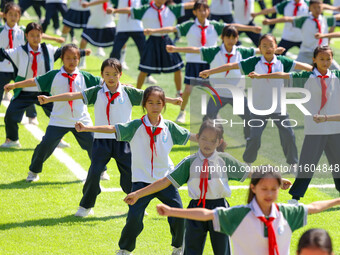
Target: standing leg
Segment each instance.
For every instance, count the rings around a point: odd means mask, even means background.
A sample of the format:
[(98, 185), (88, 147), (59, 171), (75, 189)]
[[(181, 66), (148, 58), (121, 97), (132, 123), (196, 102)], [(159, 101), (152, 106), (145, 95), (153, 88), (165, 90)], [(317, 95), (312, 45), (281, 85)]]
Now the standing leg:
[[(259, 34), (252, 32), (247, 31), (245, 32), (247, 35), (252, 41), (255, 45), (257, 48), (259, 44), (259, 40), (261, 36), (261, 34)], [(255, 26), (255, 25), (252, 20), (248, 25), (251, 26)]]
[(207, 107), (207, 115), (203, 118), (205, 119), (207, 118), (212, 119), (216, 119), (219, 112), (221, 108), (222, 108), (226, 105), (231, 103), (232, 102), (232, 98), (229, 98), (221, 97), (222, 105), (220, 103), (217, 97), (217, 96), (214, 95), (214, 98), (216, 102), (216, 105), (212, 98), (209, 99)]
[(4, 86), (10, 82), (10, 81), (14, 79), (14, 75), (13, 73), (1, 72), (0, 73), (0, 106), (2, 101), (4, 90)]
[(182, 75), (181, 70), (178, 70), (174, 72), (174, 79), (175, 85), (177, 92), (180, 92), (181, 91), (182, 83)]
[(137, 81), (137, 88), (140, 89), (141, 89), (144, 83), (145, 79), (147, 75), (147, 73), (140, 71)]
[(141, 59), (143, 53), (145, 42), (145, 36), (143, 32), (130, 32), (131, 35), (138, 49), (138, 51)]
[(78, 132), (73, 128), (72, 127), (71, 131), (75, 137), (78, 143), (83, 150), (86, 150), (90, 159), (92, 158), (92, 149), (93, 145), (94, 135), (92, 132)]
[(54, 3), (47, 3), (45, 7), (46, 9), (45, 19), (42, 25), (43, 31), (46, 32), (47, 28), (50, 23), (51, 18), (57, 13), (57, 8), (58, 4)]
[(119, 60), (121, 56), (121, 51), (123, 47), (128, 40), (129, 38), (129, 34), (126, 32), (118, 32), (115, 37), (112, 51), (110, 55), (110, 58), (115, 58)]
[(122, 142), (115, 140), (113, 140), (112, 150), (113, 152), (113, 158), (115, 158), (119, 172), (120, 172), (120, 185), (123, 190), (126, 194), (130, 194), (132, 186), (131, 177), (131, 153), (130, 146), (128, 142)]
[(328, 135), (328, 137), (325, 149), (325, 153), (327, 157), (329, 164), (329, 168), (332, 169), (332, 174), (334, 181), (336, 190), (337, 189), (339, 193), (340, 191), (340, 159), (339, 155), (340, 147), (340, 134), (336, 134), (332, 135)]

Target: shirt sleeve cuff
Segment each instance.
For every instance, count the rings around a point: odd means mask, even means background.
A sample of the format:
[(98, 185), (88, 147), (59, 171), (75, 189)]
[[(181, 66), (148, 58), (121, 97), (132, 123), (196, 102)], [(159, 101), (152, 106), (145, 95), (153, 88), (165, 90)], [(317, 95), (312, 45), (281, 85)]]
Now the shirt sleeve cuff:
[(179, 187), (180, 189), (180, 185), (173, 179), (171, 175), (167, 175), (169, 176), (166, 176), (169, 181), (171, 182), (174, 187), (178, 189)]
[(212, 221), (213, 223), (213, 227), (216, 232), (220, 232), (221, 229), (220, 224), (218, 210), (218, 208), (217, 208), (213, 210), (214, 217)]
[(42, 92), (41, 88), (37, 79), (36, 77), (34, 80), (38, 89), (39, 92)]
[(114, 124), (116, 131), (116, 139), (117, 141), (121, 141), (121, 135), (119, 130), (119, 126), (116, 124), (115, 126)]

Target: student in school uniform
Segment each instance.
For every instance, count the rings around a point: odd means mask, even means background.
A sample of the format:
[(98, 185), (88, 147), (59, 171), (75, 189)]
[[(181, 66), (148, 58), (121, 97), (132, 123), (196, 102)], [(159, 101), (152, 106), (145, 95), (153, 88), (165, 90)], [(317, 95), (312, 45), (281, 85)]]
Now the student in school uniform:
[[(28, 42), (14, 49), (7, 49), (9, 50), (0, 49), (0, 61), (6, 59), (12, 64), (16, 78), (15, 77), (15, 82), (17, 82), (36, 77), (44, 74), (53, 69), (54, 62), (60, 57), (62, 48), (55, 47), (49, 44), (41, 43), (43, 32), (41, 25), (32, 22), (28, 24), (25, 31), (25, 35)], [(37, 87), (27, 87), (29, 88), (15, 89), (13, 98), (7, 109), (5, 117), (6, 141), (0, 147), (20, 147), (18, 129), (18, 124), (21, 120), (26, 109), (40, 103), (38, 103), (37, 96), (45, 93), (39, 93)], [(49, 118), (53, 106), (52, 104), (42, 106), (45, 113)], [(85, 51), (81, 51), (81, 55), (85, 56)], [(87, 54), (91, 53), (88, 49)], [(40, 38), (37, 41), (36, 38)]]
[[(42, 23), (43, 31), (46, 32), (47, 28), (50, 23), (50, 20), (56, 15), (58, 16), (59, 11), (64, 19), (64, 17), (68, 9), (67, 8), (67, 0), (46, 0), (45, 8), (46, 10), (44, 22)], [(61, 36), (59, 28), (58, 30), (56, 30), (58, 36)], [(58, 23), (58, 28), (59, 26), (59, 21)]]
[[(205, 1), (201, 0), (195, 2), (193, 9), (193, 12), (196, 18), (194, 21), (188, 21), (174, 27), (166, 27), (158, 29), (144, 29), (144, 34), (151, 35), (157, 33), (168, 33), (177, 31), (179, 36), (187, 36), (188, 47), (211, 47), (217, 45), (218, 38), (222, 33), (223, 28), (228, 24), (208, 20), (209, 13), (209, 7)], [(176, 119), (176, 122), (185, 123), (185, 108), (188, 102), (192, 90), (192, 86), (196, 83), (202, 80), (199, 76), (199, 73), (204, 70), (209, 69), (209, 64), (197, 54), (190, 52), (186, 54), (186, 64), (184, 81), (185, 89), (182, 96), (183, 100), (180, 113)], [(260, 32), (262, 27), (249, 26), (238, 24), (233, 24), (239, 31), (249, 31)], [(170, 52), (175, 53), (176, 51)]]
[(211, 12), (210, 19), (213, 20), (217, 21), (219, 22), (221, 20), (226, 23), (234, 23), (234, 21), (232, 13), (232, 1), (228, 0), (212, 0), (210, 4), (210, 8)]
[[(68, 34), (69, 33), (75, 29), (82, 29), (86, 28), (87, 23), (90, 16), (90, 10), (87, 8), (83, 8), (81, 4), (83, 0), (71, 0), (69, 4), (69, 8), (66, 13), (64, 18), (63, 19), (63, 24), (62, 35), (61, 35), (65, 40), (66, 41)], [(76, 44), (78, 43), (75, 37), (74, 36), (74, 32), (72, 32), (71, 37), (71, 41)]]
[[(170, 186), (171, 184), (177, 188), (187, 183), (189, 196), (191, 200), (187, 208), (203, 208), (214, 209), (218, 207), (222, 207), (226, 208), (230, 206), (225, 198), (231, 196), (231, 190), (228, 184), (228, 180), (235, 180), (243, 182), (247, 177), (249, 173), (249, 168), (227, 153), (223, 153), (223, 149), (219, 147), (223, 144), (223, 129), (222, 125), (216, 125), (210, 120), (206, 120), (202, 124), (197, 135), (197, 139), (199, 146), (199, 151), (183, 159), (170, 174), (163, 178), (158, 180), (144, 188), (131, 193), (123, 200), (128, 204), (133, 206), (139, 199), (158, 192)], [(224, 255), (231, 254), (229, 241), (227, 236), (217, 232), (213, 228), (212, 222), (204, 222), (188, 220), (186, 224), (184, 247), (184, 254), (195, 255), (203, 254), (207, 232), (209, 233), (214, 254)], [(213, 168), (215, 171), (208, 171)], [(220, 170), (225, 168), (225, 171)]]
[[(309, 11), (309, 2), (302, 0), (292, 0), (288, 1), (284, 1), (276, 5), (271, 8), (266, 9), (256, 13), (251, 14), (253, 18), (254, 18), (260, 15), (265, 15), (273, 13), (277, 13), (289, 17), (297, 17), (304, 16), (308, 15)], [(292, 25), (291, 23), (285, 23), (283, 31), (281, 40), (278, 45), (279, 47), (283, 47), (286, 49), (282, 55), (285, 55), (290, 48), (295, 47), (300, 48), (302, 41), (302, 36), (300, 30)]]
[(307, 89), (311, 92), (311, 99), (304, 105), (311, 115), (305, 115), (304, 128), (305, 138), (302, 146), (297, 175), (296, 179), (289, 192), (293, 196), (289, 203), (297, 203), (300, 198), (304, 196), (314, 172), (321, 168), (325, 170), (325, 166), (317, 165), (323, 152), (325, 152), (329, 165), (326, 169), (333, 169), (332, 174), (336, 189), (340, 192), (340, 175), (339, 171), (340, 161), (338, 154), (340, 150), (340, 122), (329, 122), (318, 124), (313, 121), (313, 114), (326, 115), (340, 114), (340, 71), (336, 70), (332, 71), (329, 70), (333, 57), (333, 51), (327, 46), (318, 46), (314, 51), (313, 62), (314, 60), (314, 68), (312, 72), (288, 73), (275, 73), (264, 75), (257, 75), (256, 73), (254, 78), (261, 78), (260, 81), (263, 81), (262, 78), (280, 78), (288, 79), (293, 78), (293, 87), (303, 87)]
[[(38, 181), (39, 177), (38, 173), (42, 172), (43, 164), (53, 152), (64, 135), (69, 132), (73, 133), (79, 144), (88, 154), (91, 159), (93, 139), (93, 133), (78, 134), (73, 126), (76, 121), (82, 121), (87, 124), (93, 125), (85, 104), (79, 100), (67, 102), (55, 102), (50, 116), (50, 120), (44, 136), (41, 142), (35, 149), (33, 154), (28, 176), (25, 181)], [(52, 95), (61, 94), (66, 92), (81, 91), (87, 88), (101, 84), (101, 78), (94, 76), (87, 72), (79, 71), (77, 67), (79, 63), (80, 56), (80, 52), (76, 45), (72, 44), (67, 44), (62, 49), (61, 54), (61, 58), (64, 64), (60, 70), (52, 70), (41, 76), (12, 84), (7, 84), (5, 87), (6, 91), (18, 88), (32, 87), (37, 86), (39, 91), (49, 93)]]
[(272, 166), (262, 166), (253, 173), (249, 189), (248, 204), (227, 208), (218, 208), (211, 210), (204, 208), (192, 208), (186, 209), (176, 208), (172, 208), (163, 204), (157, 205), (157, 210), (160, 215), (164, 216), (179, 217), (192, 220), (203, 221), (213, 221), (214, 230), (223, 233), (231, 238), (233, 245), (233, 254), (236, 255), (271, 255), (275, 254), (286, 255), (290, 255), (290, 246), (292, 233), (307, 224), (307, 215), (321, 212), (335, 206), (340, 205), (340, 198), (322, 201), (316, 201), (308, 205), (299, 204), (295, 206), (291, 205), (275, 203), (278, 197), (280, 187), (282, 182), (280, 174)]
[[(80, 92), (67, 93), (49, 97), (43, 96), (38, 97), (40, 103), (44, 104), (57, 101), (67, 101), (81, 99), (88, 105), (94, 105), (95, 121), (95, 126), (106, 125), (114, 125), (120, 123), (126, 123), (131, 121), (132, 106), (142, 105), (143, 91), (127, 85), (122, 84), (119, 80), (122, 74), (122, 67), (120, 62), (116, 59), (107, 59), (102, 64), (101, 69), (101, 73), (104, 83)], [(100, 179), (111, 179), (104, 171), (105, 167), (112, 157), (116, 160), (117, 166), (120, 173), (120, 184), (124, 192), (127, 194), (131, 191), (131, 153), (129, 143), (124, 141), (117, 141), (115, 134), (94, 133), (94, 140), (91, 164), (83, 190), (83, 196), (80, 202), (80, 206), (75, 216), (84, 217), (93, 214), (93, 209), (97, 196), (101, 191), (99, 183)], [(166, 101), (175, 104), (180, 104), (181, 98), (174, 99), (166, 98)]]
[[(148, 73), (174, 73), (174, 77), (177, 95), (181, 95), (181, 79), (182, 81), (181, 69), (184, 65), (180, 56), (178, 53), (171, 54), (166, 51), (166, 45), (174, 45), (169, 36), (158, 33), (149, 37), (145, 45), (143, 55), (139, 67), (140, 73), (137, 82), (137, 88), (141, 88)], [(193, 4), (192, 2), (184, 4), (165, 5), (166, 0), (156, 0), (139, 8), (131, 8), (115, 9), (113, 13), (121, 13), (130, 14), (132, 18), (142, 20), (144, 28), (159, 28), (172, 26), (177, 18), (184, 15), (184, 9), (193, 9)]]
[(330, 236), (326, 230), (319, 228), (312, 228), (314, 229), (310, 229), (303, 233), (299, 240), (297, 248), (297, 255), (334, 255), (332, 241)]
[[(315, 36), (316, 33), (327, 33), (329, 28), (330, 27), (334, 27), (336, 23), (336, 20), (340, 20), (340, 15), (326, 17), (322, 15), (322, 13), (324, 6), (321, 0), (311, 0), (309, 3), (310, 14), (306, 16), (296, 17), (282, 17), (282, 18), (267, 20), (266, 18), (263, 22), (264, 25), (279, 23), (283, 22), (286, 23), (291, 23), (294, 28), (299, 28), (302, 37), (302, 41), (297, 59), (296, 60), (300, 62), (311, 64), (313, 63), (313, 55), (314, 49), (318, 46), (328, 45), (328, 38), (320, 39), (316, 39)], [(331, 69), (340, 69), (338, 62), (337, 64), (333, 58), (333, 61)]]
[[(270, 111), (270, 114), (260, 115), (251, 113), (250, 119), (252, 120), (252, 125), (250, 129), (250, 135), (247, 139), (246, 148), (242, 158), (246, 163), (251, 164), (256, 160), (259, 149), (261, 145), (261, 137), (269, 119), (271, 118), (279, 130), (281, 145), (288, 164), (295, 165), (298, 161), (298, 156), (295, 141), (295, 136), (293, 130), (290, 126), (289, 118), (288, 114), (282, 115), (281, 111), (280, 94), (280, 90), (284, 85), (284, 80), (261, 80), (252, 80), (252, 96), (253, 106), (256, 110), (263, 111)], [(312, 66), (289, 59), (283, 56), (276, 56), (275, 51), (277, 48), (276, 38), (269, 34), (261, 36), (259, 48), (263, 56), (259, 57), (255, 56), (241, 61), (237, 63), (226, 64), (217, 68), (201, 72), (200, 75), (202, 78), (206, 78), (210, 75), (216, 73), (229, 71), (235, 69), (240, 69), (243, 74), (247, 75), (253, 71), (260, 73), (270, 73), (278, 71), (290, 71), (294, 69), (312, 70)], [(272, 103), (272, 89), (277, 87), (278, 91), (277, 96), (278, 97), (276, 109), (271, 109)], [(282, 124), (284, 121), (285, 125)]]
[[(83, 2), (82, 5), (85, 9), (89, 7), (91, 15), (88, 20), (88, 22), (81, 36), (80, 48), (84, 49), (88, 42), (94, 46), (98, 47), (97, 55), (105, 56), (104, 48), (113, 46), (115, 36), (116, 32), (116, 26), (113, 15), (107, 14), (107, 9), (112, 7), (111, 3), (104, 1), (92, 0), (89, 2)], [(82, 60), (80, 64), (81, 68), (85, 68), (86, 66), (85, 60)]]
[[(189, 139), (194, 141), (197, 139), (187, 129), (183, 128), (172, 122), (163, 118), (161, 113), (165, 106), (165, 97), (164, 92), (160, 87), (154, 86), (150, 86), (144, 92), (143, 97), (142, 106), (148, 112), (143, 117), (124, 124), (117, 124), (113, 126), (86, 126), (79, 122), (75, 125), (77, 132), (89, 132), (116, 133), (116, 139), (119, 141), (126, 141), (130, 143), (132, 156), (132, 191), (138, 190), (166, 176), (174, 167), (169, 155), (174, 144), (185, 145)], [(136, 204), (129, 206), (129, 210), (125, 226), (122, 231), (119, 243), (119, 250), (117, 254), (129, 254), (135, 249), (137, 236), (140, 234), (143, 228), (143, 219), (145, 210), (150, 201), (156, 197), (165, 203), (177, 207), (182, 208), (182, 203), (178, 192), (175, 187), (169, 186), (168, 188), (155, 194), (139, 200)], [(169, 218), (169, 222), (172, 236), (172, 244), (175, 254), (179, 254), (182, 250), (182, 246), (184, 230), (184, 221), (173, 218)]]

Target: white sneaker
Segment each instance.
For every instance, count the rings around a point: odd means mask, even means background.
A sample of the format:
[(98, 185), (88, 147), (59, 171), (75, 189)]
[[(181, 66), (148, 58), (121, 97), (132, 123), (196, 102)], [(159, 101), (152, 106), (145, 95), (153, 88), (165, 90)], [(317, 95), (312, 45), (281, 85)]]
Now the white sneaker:
[(105, 171), (101, 173), (100, 179), (103, 180), (110, 180), (110, 177), (107, 173), (107, 171)]
[(71, 145), (63, 140), (61, 140), (57, 147), (61, 149), (64, 148), (69, 148), (70, 146)]
[(38, 126), (39, 124), (39, 123), (36, 117), (34, 118), (28, 118), (28, 123), (34, 125)]
[(145, 83), (150, 84), (157, 84), (157, 80), (153, 77), (150, 75), (151, 76), (147, 76), (145, 82)]
[(289, 199), (287, 203), (291, 205), (298, 205), (299, 204), (298, 200), (294, 199), (291, 199), (290, 201)]
[(3, 98), (4, 101), (10, 101), (12, 97), (10, 93), (9, 92), (5, 92)]
[(54, 32), (55, 35), (60, 36), (62, 35), (62, 31), (61, 33), (60, 29), (55, 29)]
[(100, 47), (99, 47), (98, 46), (96, 55), (101, 57), (105, 57), (106, 53), (105, 54), (104, 48)]
[(27, 182), (35, 182), (39, 180), (39, 176), (38, 174), (31, 171), (30, 172), (29, 170), (28, 175), (26, 179)]
[(71, 41), (73, 42), (71, 43), (78, 45), (79, 43), (76, 38), (77, 37), (73, 37)]
[(176, 117), (176, 122), (184, 124), (182, 123), (185, 123), (185, 120), (186, 112), (181, 110), (177, 118)]
[(15, 141), (8, 140), (0, 146), (2, 148), (21, 148), (21, 144), (20, 144), (19, 140)]
[(126, 250), (118, 250), (117, 252), (116, 250), (116, 255), (132, 255), (132, 253)]
[(129, 70), (129, 67), (128, 67), (126, 62), (122, 62), (121, 65), (122, 65), (122, 69), (125, 70)]
[(183, 254), (183, 250), (182, 247), (177, 247), (179, 248), (173, 247), (172, 255), (182, 255)]
[(75, 214), (76, 217), (85, 217), (90, 215), (94, 215), (94, 212), (92, 208), (89, 208), (87, 209), (83, 207), (79, 206), (79, 207), (76, 213)]

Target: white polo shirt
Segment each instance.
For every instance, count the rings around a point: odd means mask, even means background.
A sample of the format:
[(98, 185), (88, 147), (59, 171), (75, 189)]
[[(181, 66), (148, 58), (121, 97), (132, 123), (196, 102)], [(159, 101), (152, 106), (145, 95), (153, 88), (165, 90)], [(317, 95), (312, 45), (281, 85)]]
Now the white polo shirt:
[[(132, 106), (137, 105), (141, 105), (142, 100), (143, 96), (143, 90), (141, 90), (119, 83), (117, 90), (120, 94), (116, 99), (111, 102), (110, 107), (109, 119), (110, 119), (110, 125), (114, 125), (120, 123), (125, 123), (131, 121)], [(84, 103), (87, 105), (94, 105), (95, 121), (95, 126), (108, 125), (108, 122), (106, 110), (108, 101), (106, 94), (107, 91), (111, 97), (110, 91), (107, 87), (106, 82), (102, 86), (98, 86), (92, 87), (87, 89), (82, 92), (83, 96)], [(116, 133), (109, 134), (103, 133), (94, 133), (94, 138), (99, 139), (116, 139)]]
[[(144, 28), (160, 28), (160, 23), (158, 17), (158, 12), (149, 5), (152, 3), (141, 6), (143, 7), (137, 8), (132, 8), (131, 11), (131, 18), (135, 19), (142, 20)], [(176, 4), (172, 5), (166, 6), (163, 5), (162, 8), (165, 7), (164, 8), (161, 12), (163, 27), (168, 27), (173, 25), (179, 17), (184, 16), (185, 12), (184, 11), (184, 5), (182, 4)], [(165, 35), (160, 33), (156, 33), (152, 35), (155, 36), (163, 36)]]
[[(319, 32), (317, 25), (317, 23), (313, 20), (314, 18), (311, 14), (308, 16), (304, 16), (295, 18), (293, 22), (293, 26), (297, 28), (301, 29), (302, 43), (300, 49), (301, 52), (313, 52), (315, 48), (319, 45), (319, 39), (315, 39), (315, 34)], [(328, 28), (336, 25), (336, 21), (334, 17), (335, 16), (330, 17), (326, 17), (321, 15), (319, 15), (318, 19), (320, 23), (321, 27), (321, 33), (328, 33)], [(322, 41), (321, 45), (328, 45), (328, 38), (323, 38)]]
[[(250, 204), (226, 208), (216, 208), (214, 211), (214, 216), (213, 223), (215, 231), (223, 233), (230, 236), (233, 244), (233, 255), (263, 255), (268, 254), (268, 244), (267, 229), (263, 222), (256, 217), (264, 216), (255, 198), (249, 203)], [(295, 205), (277, 204), (279, 205), (272, 204), (271, 212), (269, 217), (274, 217), (273, 225), (280, 255), (289, 255), (290, 244), (292, 233), (293, 232), (307, 224), (307, 218), (308, 208), (303, 205)]]
[[(293, 27), (292, 23), (288, 22), (284, 24), (284, 28), (282, 34), (282, 39), (284, 39), (293, 42), (301, 42), (302, 40), (301, 32), (298, 28), (294, 27)], [(276, 5), (275, 6), (276, 12), (281, 15), (290, 17), (294, 17), (295, 4), (295, 0), (292, 0), (288, 1), (284, 1)], [(298, 2), (302, 5), (298, 7), (298, 9), (296, 17), (308, 15), (309, 11), (309, 4), (304, 1), (305, 0), (301, 0)]]
[[(274, 113), (281, 113), (281, 91), (280, 89), (284, 87), (284, 79), (252, 79), (253, 100), (253, 104), (256, 110), (267, 110), (271, 108), (272, 104), (272, 89), (276, 87), (278, 91), (277, 96), (278, 98), (277, 103), (277, 107)], [(260, 74), (264, 74), (268, 73), (268, 66), (264, 63), (268, 63), (263, 56), (259, 57), (255, 56), (239, 62), (239, 67), (242, 73), (246, 75), (253, 71)], [(272, 68), (272, 73), (277, 72), (288, 72), (292, 71), (295, 67), (295, 61), (283, 56), (278, 56), (274, 55), (274, 59), (270, 62), (273, 63)]]
[[(152, 167), (151, 166), (151, 159), (150, 138), (140, 118), (124, 124), (115, 124), (117, 141), (126, 141), (130, 143), (132, 155), (132, 164), (131, 168), (132, 172), (132, 182), (140, 182), (151, 183), (168, 175), (170, 170), (174, 169), (174, 165), (169, 156), (170, 151), (174, 145), (185, 145), (190, 137), (190, 132), (186, 129), (179, 126), (173, 122), (168, 120), (164, 120), (161, 115), (161, 121), (157, 127), (163, 128), (162, 129), (161, 133), (155, 137), (155, 146), (157, 154), (154, 151), (153, 168), (153, 174), (151, 174)], [(143, 120), (146, 126), (152, 126), (146, 114)]]
[[(321, 106), (322, 89), (321, 88), (321, 79), (316, 76), (321, 75), (316, 68), (311, 72), (304, 71), (300, 72), (295, 72), (291, 73), (291, 77), (293, 80), (293, 87), (303, 87), (307, 89), (311, 92), (311, 99), (306, 103), (304, 105), (308, 111), (312, 114), (311, 116), (305, 115), (304, 118), (304, 131), (305, 135), (323, 135), (340, 134), (340, 122), (334, 121), (319, 123), (313, 122), (313, 115), (318, 113)], [(330, 77), (325, 79), (327, 87), (327, 101), (323, 108), (321, 109), (320, 114), (323, 115), (327, 115), (340, 114), (340, 80), (339, 82), (340, 75), (340, 71), (336, 70), (328, 71), (326, 75)]]
[(211, 14), (218, 15), (231, 15), (232, 13), (232, 5), (231, 1), (227, 0), (212, 0), (210, 6), (210, 10)]
[[(235, 180), (243, 182), (247, 178), (248, 174), (247, 167), (229, 154), (215, 151), (208, 159), (209, 163), (209, 173), (208, 187), (206, 195), (206, 199), (218, 199), (231, 196), (231, 190), (228, 184), (228, 180)], [(203, 164), (205, 158), (199, 149), (198, 152), (182, 160), (167, 177), (177, 189), (184, 184), (187, 183), (190, 198), (199, 200), (201, 192), (199, 187), (200, 183), (200, 176)]]
[[(70, 107), (69, 102), (54, 102), (52, 111), (50, 117), (49, 125), (54, 126), (73, 128), (76, 122), (79, 121), (86, 125), (92, 125), (92, 121), (88, 112), (87, 107), (82, 100), (73, 100), (73, 115)], [(66, 73), (63, 67), (59, 70), (53, 70), (49, 72), (44, 75), (36, 77), (35, 81), (39, 91), (43, 92), (47, 92), (53, 95), (58, 95), (64, 93), (66, 93), (70, 91), (68, 78), (62, 76), (62, 73)], [(93, 76), (89, 73), (76, 69), (72, 74), (77, 74), (76, 78), (72, 85), (73, 85), (73, 92), (81, 92), (89, 87), (95, 86), (101, 82), (101, 78)]]
[[(110, 14), (107, 14), (105, 10), (104, 12), (103, 5), (101, 4), (92, 6), (89, 7), (91, 15), (88, 20), (88, 22), (86, 28), (93, 29), (93, 28), (97, 29), (106, 28), (110, 28), (115, 27), (114, 15)], [(112, 3), (108, 2), (108, 8), (112, 8)], [(94, 2), (97, 0), (92, 0), (89, 2)]]
[[(38, 66), (37, 71), (37, 75), (41, 75), (45, 73), (46, 72), (41, 73), (38, 73), (38, 71), (43, 72), (41, 71), (45, 69), (44, 58), (42, 52), (41, 46), (39, 45), (38, 49), (35, 53), (39, 52), (39, 54), (37, 57), (37, 64)], [(33, 76), (32, 66), (33, 60), (33, 55), (29, 52), (33, 51), (34, 52), (28, 43), (28, 48), (29, 54), (28, 52), (29, 58), (29, 62), (27, 70), (27, 78), (32, 78)], [(26, 87), (28, 88), (23, 88), (22, 91), (37, 92), (38, 92), (38, 88), (36, 87)]]
[[(25, 38), (24, 33), (25, 27), (19, 26), (17, 24), (12, 28), (10, 28), (6, 22), (4, 26), (0, 26), (0, 48), (9, 49), (9, 30), (12, 29), (13, 47), (13, 49), (18, 47), (21, 45), (25, 44)], [(5, 61), (0, 62), (0, 72), (13, 72), (14, 70), (12, 64), (7, 60), (3, 60)]]
[[(202, 47), (201, 39), (202, 37), (201, 31), (200, 24), (197, 18), (194, 21), (190, 20), (176, 26), (179, 36), (186, 36), (187, 40), (188, 46), (193, 47)], [(217, 46), (217, 41), (222, 32), (223, 28), (226, 27), (224, 23), (214, 21), (210, 21), (206, 19), (204, 26), (208, 27), (204, 30), (206, 38), (206, 44), (203, 46), (205, 47)], [(192, 53), (186, 53), (186, 63), (208, 63), (201, 59), (200, 54)]]
[[(119, 19), (117, 23), (117, 27), (116, 28), (117, 32), (142, 32), (143, 30), (143, 25), (141, 20), (134, 19), (130, 16), (132, 15), (124, 14), (119, 14)], [(111, 0), (112, 4), (113, 4), (114, 8), (124, 8), (128, 7), (128, 1), (130, 0)], [(145, 3), (148, 1), (140, 0), (131, 0), (131, 7), (134, 8), (140, 8), (145, 1)]]
[[(202, 47), (201, 50), (201, 58), (210, 64), (210, 68), (214, 68), (218, 67), (227, 63), (227, 59), (226, 54), (230, 54), (234, 55), (230, 58), (230, 63), (240, 62), (240, 61), (248, 58), (254, 56), (256, 52), (254, 48), (246, 48), (237, 46), (233, 46), (232, 51), (228, 53), (223, 43), (221, 46), (212, 47), (208, 48)], [(242, 89), (245, 89), (245, 80), (241, 73), (239, 69), (230, 70), (226, 76), (226, 72), (218, 73), (214, 74), (209, 77), (209, 80), (213, 86), (214, 86), (220, 97), (229, 98), (233, 97), (229, 89), (223, 88), (219, 88), (220, 86), (225, 84), (232, 85), (236, 86)]]
[(67, 4), (67, 0), (46, 0), (46, 3), (58, 3)]
[(248, 4), (247, 9), (245, 6), (245, 0), (233, 0), (234, 12), (234, 16), (233, 14), (234, 19), (234, 23), (240, 23), (238, 24), (248, 25), (251, 20), (253, 19), (250, 14), (254, 12), (254, 0), (247, 0), (248, 2)]
[(81, 4), (84, 2), (88, 2), (85, 0), (72, 0), (70, 1), (69, 2), (69, 9), (72, 9), (78, 11), (87, 11), (90, 9), (88, 8), (83, 8)]

